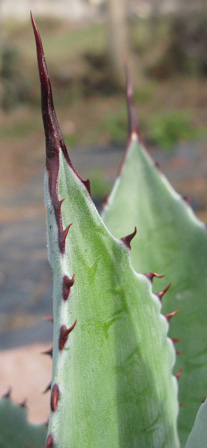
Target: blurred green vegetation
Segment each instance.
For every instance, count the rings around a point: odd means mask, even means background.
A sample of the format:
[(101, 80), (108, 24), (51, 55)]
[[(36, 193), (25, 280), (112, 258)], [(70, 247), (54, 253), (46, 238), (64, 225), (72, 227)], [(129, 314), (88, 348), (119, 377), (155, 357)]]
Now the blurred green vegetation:
[[(104, 21), (83, 25), (56, 20), (47, 20), (37, 19), (38, 25), (42, 37), (54, 93), (54, 99), (63, 133), (69, 146), (113, 143), (120, 144), (126, 141), (127, 131), (127, 114), (123, 92), (115, 87), (111, 76), (107, 54), (107, 39)], [(207, 83), (204, 73), (205, 64), (202, 65), (202, 74), (199, 70), (186, 71), (181, 64), (176, 66), (175, 61), (179, 54), (175, 31), (184, 29), (178, 22), (174, 23), (165, 17), (155, 28), (149, 19), (135, 19), (130, 22), (130, 32), (135, 58), (144, 75), (144, 82), (138, 87), (135, 79), (135, 97), (139, 118), (146, 140), (169, 150), (178, 142), (184, 139), (191, 139), (205, 134), (206, 121)], [(9, 21), (3, 24), (3, 43), (1, 47), (0, 91), (3, 116), (0, 134), (1, 139), (21, 141), (33, 134), (41, 136), (42, 130), (41, 118), (39, 112), (40, 98), (34, 38), (30, 22), (22, 24)], [(182, 48), (182, 55), (185, 55), (185, 66), (190, 67), (188, 46), (186, 40), (190, 29), (185, 25), (185, 43)]]
[(127, 111), (125, 106), (123, 103), (123, 106), (114, 110), (114, 111), (109, 112), (103, 119), (100, 124), (100, 131), (98, 132), (105, 132), (105, 133), (108, 137), (110, 142), (114, 144), (123, 144), (123, 142), (126, 142), (127, 138)]
[(101, 201), (102, 204), (103, 197), (110, 192), (111, 188), (111, 184), (108, 182), (107, 182), (105, 177), (103, 171), (95, 170), (93, 170), (89, 176), (91, 185), (91, 194), (95, 201)]
[(154, 116), (149, 120), (148, 125), (148, 134), (150, 141), (165, 150), (170, 150), (174, 148), (178, 142), (191, 141), (202, 136), (204, 129), (194, 128), (192, 125), (192, 119), (191, 114), (187, 111), (172, 111), (166, 115), (159, 114)]

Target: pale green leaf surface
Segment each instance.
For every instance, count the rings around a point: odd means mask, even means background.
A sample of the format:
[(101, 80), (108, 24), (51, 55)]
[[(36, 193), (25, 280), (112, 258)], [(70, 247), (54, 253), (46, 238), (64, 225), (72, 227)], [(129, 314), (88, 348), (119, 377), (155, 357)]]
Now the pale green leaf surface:
[[(51, 413), (48, 434), (52, 434), (55, 446), (63, 448), (95, 448), (174, 448), (179, 446), (176, 427), (178, 409), (177, 398), (177, 381), (172, 375), (172, 368), (175, 358), (173, 343), (166, 337), (168, 329), (167, 321), (160, 313), (160, 303), (157, 297), (152, 294), (151, 284), (145, 276), (136, 274), (131, 266), (127, 249), (123, 243), (113, 238), (106, 228), (96, 210), (84, 186), (68, 164), (60, 150), (59, 160), (58, 196), (60, 200), (65, 198), (61, 208), (64, 227), (73, 222), (66, 240), (66, 252), (62, 255), (59, 250), (54, 212), (48, 188), (48, 177), (46, 171), (45, 184), (45, 199), (47, 210), (47, 221), (49, 257), (54, 276), (54, 338), (53, 361), (53, 382), (59, 386), (60, 396), (56, 411)], [(60, 351), (58, 347), (59, 334), (61, 325), (71, 326), (77, 318), (77, 324), (70, 334), (64, 350)], [(62, 279), (65, 274), (71, 277), (75, 273), (76, 277), (68, 300), (64, 302), (62, 296)]]
[(189, 436), (187, 441), (186, 448), (207, 448), (207, 402), (205, 401), (206, 402), (202, 403), (197, 414), (195, 422), (192, 430)]
[(170, 322), (170, 336), (180, 339), (180, 343), (175, 346), (182, 354), (178, 356), (175, 368), (175, 374), (182, 367), (182, 373), (179, 379), (179, 400), (184, 405), (180, 408), (179, 425), (180, 438), (183, 444), (186, 440), (194, 421), (197, 410), (207, 388), (207, 328), (206, 324), (207, 308), (207, 233), (205, 225), (196, 218), (188, 204), (174, 190), (156, 166), (134, 133), (133, 138), (130, 143), (124, 164), (103, 212), (103, 218), (105, 223), (115, 237), (120, 237), (131, 232), (137, 225), (138, 232), (132, 243), (131, 260), (136, 271), (144, 273), (153, 271), (166, 276), (162, 279), (155, 280), (155, 290), (158, 291), (164, 288), (172, 281), (172, 286), (163, 298), (163, 313), (169, 313), (177, 309), (181, 310)]
[(26, 407), (23, 407), (13, 402), (8, 398), (0, 398), (0, 448), (45, 448), (45, 443), (47, 430), (46, 425), (39, 425), (28, 423), (27, 418), (27, 414), (28, 412)]

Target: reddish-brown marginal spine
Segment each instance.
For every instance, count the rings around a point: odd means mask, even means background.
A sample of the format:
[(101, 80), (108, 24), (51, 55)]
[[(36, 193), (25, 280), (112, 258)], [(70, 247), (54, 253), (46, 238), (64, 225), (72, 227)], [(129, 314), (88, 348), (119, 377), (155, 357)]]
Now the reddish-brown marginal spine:
[(73, 285), (75, 280), (75, 273), (72, 278), (71, 280), (66, 274), (63, 278), (63, 299), (66, 300), (68, 299), (70, 293), (70, 289)]
[(74, 168), (68, 154), (68, 152), (61, 133), (54, 107), (51, 85), (48, 72), (42, 43), (38, 29), (32, 14), (31, 12), (31, 17), (36, 43), (38, 64), (41, 90), (41, 95), (42, 115), (44, 127), (46, 143), (46, 167), (49, 177), (49, 190), (52, 203), (58, 228), (58, 233), (59, 245), (61, 253), (64, 253), (65, 249), (65, 239), (69, 229), (67, 227), (64, 231), (61, 216), (61, 206), (63, 201), (58, 199), (58, 184), (57, 186), (59, 169), (59, 151), (61, 150), (67, 162), (71, 168), (84, 185), (89, 193), (90, 195), (90, 182), (87, 178), (86, 182), (80, 177)]
[(137, 118), (135, 103), (134, 99), (134, 95), (132, 82), (129, 70), (127, 59), (126, 59), (124, 64), (125, 68), (126, 78), (126, 98), (127, 102), (128, 118), (128, 139), (127, 146), (125, 151), (124, 158), (120, 166), (118, 173), (120, 175), (122, 171), (129, 149), (131, 145), (131, 142), (133, 138), (138, 139), (142, 142), (144, 142), (142, 140)]
[(27, 400), (26, 399), (22, 401), (19, 405), (21, 408), (26, 408), (27, 406)]
[(180, 378), (182, 371), (181, 367), (176, 375), (177, 380)]
[(157, 296), (160, 300), (161, 302), (164, 295), (169, 289), (170, 288), (172, 283), (170, 282), (167, 287), (163, 290), (156, 294)]
[(51, 395), (51, 399), (50, 406), (51, 404), (51, 409), (54, 413), (56, 411), (60, 395), (60, 393), (59, 388), (57, 384), (54, 384), (52, 390)]
[(180, 309), (177, 310), (171, 313), (167, 314), (165, 314), (165, 316), (168, 321), (169, 322), (171, 318), (175, 316), (180, 310)]
[(61, 326), (60, 330), (59, 341), (59, 348), (61, 351), (64, 347), (67, 341), (68, 337), (70, 333), (74, 328), (77, 322), (77, 319), (72, 326), (68, 329), (67, 328), (65, 325)]
[(126, 83), (126, 94), (128, 114), (128, 122), (129, 136), (123, 162), (122, 163), (119, 170), (119, 174), (120, 174), (124, 165), (130, 147), (133, 140), (138, 140), (147, 153), (153, 164), (154, 162), (145, 144), (141, 134), (140, 128), (138, 122), (135, 103), (134, 98), (134, 94), (132, 81), (128, 65), (127, 60), (125, 60)]
[(171, 340), (175, 343), (179, 343), (181, 341), (177, 338), (171, 338)]
[(149, 272), (151, 273), (147, 273), (143, 274), (152, 282), (153, 282), (154, 277), (159, 278), (163, 278), (164, 276), (165, 275), (160, 275), (154, 272)]
[(46, 394), (47, 392), (51, 390), (51, 382), (50, 382), (43, 392), (42, 393), (42, 394)]
[(53, 354), (53, 347), (50, 347), (52, 348), (45, 351), (41, 352), (41, 354), (50, 356), (51, 358)]
[(54, 321), (53, 316), (47, 316), (43, 317), (43, 320), (48, 321), (50, 321), (52, 324)]
[(64, 231), (61, 227), (61, 229), (59, 229), (59, 245), (61, 253), (64, 253), (65, 251), (65, 245), (67, 236), (70, 228), (72, 224), (69, 224), (65, 229)]
[[(128, 120), (129, 136), (127, 145), (124, 157), (124, 159), (119, 169), (119, 174), (121, 174), (126, 158), (132, 141), (138, 140), (139, 142), (145, 150), (153, 165), (157, 166), (147, 148), (142, 137), (140, 129), (138, 122), (135, 104), (133, 86), (127, 61), (126, 59), (125, 61), (126, 83), (126, 93), (128, 113)], [(160, 168), (159, 171), (161, 172)]]
[(2, 398), (4, 398), (11, 399), (11, 395), (12, 389), (10, 386), (8, 390), (4, 395), (3, 393)]
[(53, 448), (55, 447), (53, 438), (52, 434), (49, 434), (47, 440), (46, 444), (46, 448)]
[(137, 228), (135, 227), (134, 233), (133, 231), (131, 234), (130, 234), (122, 238), (121, 237), (121, 241), (125, 244), (128, 249), (131, 249), (131, 244), (130, 244), (132, 240), (136, 234), (137, 232)]

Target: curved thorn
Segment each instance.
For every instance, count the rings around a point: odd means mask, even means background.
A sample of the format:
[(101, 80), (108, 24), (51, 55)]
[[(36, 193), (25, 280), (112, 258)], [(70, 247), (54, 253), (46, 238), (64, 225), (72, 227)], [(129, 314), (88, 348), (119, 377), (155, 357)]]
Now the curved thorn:
[(182, 371), (181, 367), (176, 375), (177, 380), (180, 378)]
[(162, 278), (166, 275), (160, 275), (154, 272), (149, 272), (151, 273), (144, 273), (145, 276), (152, 282), (153, 282), (154, 277), (158, 278)]
[(131, 249), (131, 245), (130, 244), (132, 240), (136, 234), (137, 233), (137, 229), (136, 226), (134, 232), (122, 238), (121, 237), (121, 241), (125, 244), (128, 249)]
[(75, 280), (75, 273), (72, 278), (71, 280), (66, 274), (63, 278), (63, 299), (66, 300), (68, 299), (70, 293), (70, 289), (73, 285)]
[(49, 321), (53, 323), (54, 321), (53, 317), (51, 316), (48, 316), (41, 318), (46, 321)]
[(54, 446), (54, 442), (52, 434), (49, 434), (47, 439), (46, 446), (45, 448), (54, 448), (55, 444)]
[(49, 384), (42, 393), (42, 394), (46, 394), (50, 389), (51, 391), (51, 381)]
[(26, 399), (24, 400), (20, 403), (19, 404), (20, 407), (22, 408), (26, 408), (27, 406), (27, 400)]
[(163, 290), (156, 294), (157, 296), (160, 300), (161, 302), (164, 295), (169, 289), (170, 288), (172, 283), (170, 282), (168, 286)]
[(108, 203), (109, 193), (107, 192), (104, 197), (102, 205), (102, 210), (104, 210), (104, 209), (107, 205)]
[(70, 228), (72, 224), (72, 223), (68, 225), (65, 230), (60, 231), (59, 234), (59, 246), (61, 253), (64, 253), (65, 251), (65, 244), (68, 233)]
[(57, 212), (60, 214), (61, 212), (61, 208), (62, 204), (65, 200), (65, 198), (61, 199), (63, 200), (54, 200), (53, 203), (54, 208), (56, 211)]
[(53, 346), (52, 348), (45, 351), (41, 352), (42, 355), (47, 355), (51, 357), (52, 357), (53, 353)]
[(88, 192), (91, 197), (91, 189), (90, 180), (89, 179), (85, 180), (81, 179), (81, 180)]
[(182, 198), (188, 205), (191, 205), (189, 197), (187, 195), (183, 195)]
[(67, 328), (65, 325), (61, 326), (59, 340), (59, 348), (61, 351), (64, 347), (67, 341), (69, 334), (71, 333), (75, 326), (77, 322), (77, 319), (72, 326), (68, 329)]
[(171, 338), (171, 340), (175, 343), (180, 343), (180, 340), (177, 338)]
[(169, 322), (171, 318), (175, 316), (180, 310), (180, 309), (177, 310), (171, 313), (167, 314), (165, 314), (165, 316), (168, 321)]
[(60, 391), (58, 385), (56, 384), (54, 384), (52, 390), (51, 395), (51, 399), (50, 403), (51, 407), (51, 409), (54, 413), (56, 411), (60, 395)]
[(8, 389), (8, 390), (4, 395), (3, 393), (2, 398), (6, 398), (10, 399), (11, 397), (12, 390), (11, 385)]

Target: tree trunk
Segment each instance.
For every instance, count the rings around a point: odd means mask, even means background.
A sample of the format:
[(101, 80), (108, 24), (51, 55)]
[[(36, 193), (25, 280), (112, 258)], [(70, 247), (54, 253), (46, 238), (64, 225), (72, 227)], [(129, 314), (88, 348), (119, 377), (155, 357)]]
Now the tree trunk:
[(112, 70), (113, 77), (115, 82), (119, 87), (123, 87), (125, 84), (124, 61), (126, 57), (129, 57), (131, 50), (129, 41), (127, 21), (127, 5), (126, 0), (107, 0), (107, 13), (108, 48), (109, 58)]

